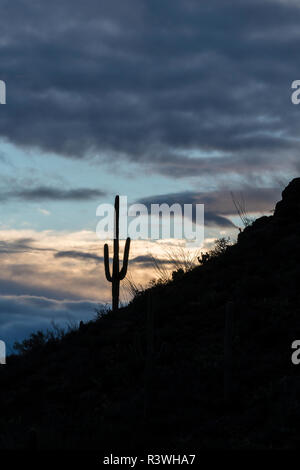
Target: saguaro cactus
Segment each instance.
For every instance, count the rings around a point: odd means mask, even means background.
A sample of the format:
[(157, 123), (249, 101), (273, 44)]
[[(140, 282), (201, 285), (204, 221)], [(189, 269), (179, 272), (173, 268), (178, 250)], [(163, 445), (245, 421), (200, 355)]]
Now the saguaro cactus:
[(106, 279), (112, 283), (112, 308), (113, 312), (118, 311), (119, 301), (119, 297), (120, 281), (124, 279), (127, 273), (128, 261), (130, 245), (130, 240), (129, 236), (126, 240), (123, 259), (123, 265), (121, 271), (119, 268), (119, 196), (117, 195), (115, 199), (115, 221), (114, 246), (113, 261), (112, 274), (110, 274), (109, 257), (109, 248), (107, 244), (104, 245), (104, 262)]

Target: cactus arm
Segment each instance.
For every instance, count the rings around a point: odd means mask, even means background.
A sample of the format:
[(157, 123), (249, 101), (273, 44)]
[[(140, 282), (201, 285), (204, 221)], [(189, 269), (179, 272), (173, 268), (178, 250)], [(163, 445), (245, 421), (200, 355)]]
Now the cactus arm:
[(128, 263), (129, 254), (130, 246), (130, 238), (129, 236), (126, 240), (124, 252), (123, 261), (123, 265), (121, 270), (120, 271), (119, 275), (119, 279), (122, 280), (124, 279), (127, 273)]
[(115, 234), (114, 238), (119, 240), (119, 198), (118, 194), (115, 198)]
[(107, 281), (112, 282), (112, 277), (110, 273), (109, 260), (109, 249), (107, 244), (105, 244), (104, 247), (104, 257), (105, 273)]

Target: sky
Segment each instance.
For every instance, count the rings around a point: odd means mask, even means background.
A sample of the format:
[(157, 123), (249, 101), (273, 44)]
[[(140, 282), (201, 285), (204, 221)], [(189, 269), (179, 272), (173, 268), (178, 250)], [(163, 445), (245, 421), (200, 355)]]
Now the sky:
[[(103, 241), (96, 237), (96, 209), (99, 204), (113, 202), (115, 194), (126, 195), (130, 203), (201, 203), (205, 205), (205, 246), (209, 247), (220, 236), (237, 237), (239, 223), (230, 194), (243, 195), (250, 216), (270, 215), (286, 184), (299, 174), (300, 116), (298, 107), (291, 102), (291, 83), (299, 78), (300, 2), (289, 0), (212, 0), (206, 2), (191, 0), (96, 0), (10, 1), (2, 0), (0, 22), (0, 79), (6, 82), (6, 105), (0, 105), (0, 252), (2, 268), (0, 272), (0, 338), (11, 345), (38, 328), (47, 328), (53, 321), (61, 325), (92, 318), (98, 305), (110, 302), (110, 286), (103, 276)], [(130, 277), (138, 284), (146, 285), (154, 276), (151, 256), (166, 260), (166, 250), (176, 246), (175, 241), (155, 242), (150, 240), (133, 242), (130, 257)], [(124, 288), (121, 301), (126, 302), (130, 294)]]

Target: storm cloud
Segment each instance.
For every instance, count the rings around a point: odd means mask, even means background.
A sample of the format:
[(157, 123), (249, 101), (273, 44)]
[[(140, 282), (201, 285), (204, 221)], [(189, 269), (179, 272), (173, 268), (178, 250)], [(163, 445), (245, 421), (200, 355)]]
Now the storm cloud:
[(212, 0), (208, 2), (169, 0), (114, 0), (110, 2), (98, 0), (79, 1), (55, 0), (49, 3), (15, 1), (4, 1), (0, 20), (1, 32), (1, 78), (7, 82), (7, 105), (1, 107), (0, 122), (1, 136), (16, 144), (74, 158), (90, 158), (109, 161), (120, 159), (142, 163), (151, 171), (178, 178), (198, 174), (258, 174), (262, 169), (276, 175), (286, 170), (297, 171), (299, 146), (299, 109), (291, 104), (291, 82), (299, 77), (299, 33), (300, 10), (297, 2), (273, 0)]

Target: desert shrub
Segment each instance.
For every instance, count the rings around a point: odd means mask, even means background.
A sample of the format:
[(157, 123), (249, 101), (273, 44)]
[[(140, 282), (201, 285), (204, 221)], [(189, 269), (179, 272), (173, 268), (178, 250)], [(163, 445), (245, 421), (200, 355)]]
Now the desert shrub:
[(95, 308), (96, 318), (96, 320), (98, 320), (109, 313), (110, 310), (111, 312), (111, 308), (109, 304), (102, 304), (98, 306), (100, 307)]
[(201, 253), (201, 257), (197, 257), (200, 264), (204, 264), (208, 261), (219, 257), (225, 254), (229, 246), (232, 246), (232, 243), (230, 237), (222, 237), (214, 241), (214, 247), (209, 251), (205, 253)]
[[(20, 342), (14, 342), (13, 348), (17, 353), (21, 354), (25, 354), (31, 352), (37, 351), (44, 347), (47, 344), (54, 343), (60, 341), (66, 334), (65, 330), (54, 323), (52, 323), (52, 329), (48, 329), (45, 331), (38, 330), (38, 331), (33, 333), (27, 338)], [(71, 329), (69, 326), (69, 331)]]
[(178, 280), (182, 278), (184, 274), (184, 270), (181, 268), (180, 268), (177, 270), (172, 272), (172, 280)]

